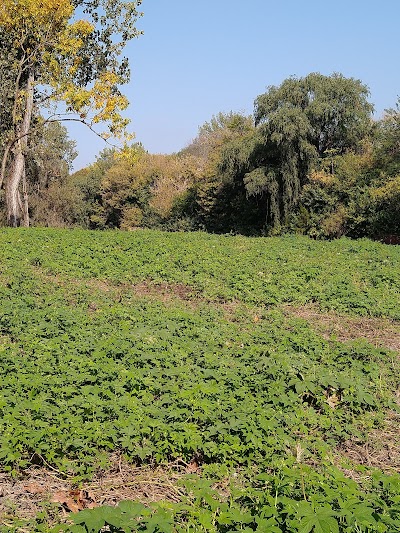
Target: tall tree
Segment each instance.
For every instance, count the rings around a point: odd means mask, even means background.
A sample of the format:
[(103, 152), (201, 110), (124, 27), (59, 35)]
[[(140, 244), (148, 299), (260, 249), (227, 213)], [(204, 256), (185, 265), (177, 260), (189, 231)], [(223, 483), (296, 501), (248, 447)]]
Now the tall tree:
[(77, 154), (75, 150), (76, 143), (68, 138), (68, 133), (66, 128), (58, 122), (51, 122), (36, 130), (34, 138), (29, 137), (28, 148), (26, 156), (26, 178), (29, 197), (29, 216), (32, 224), (49, 225), (55, 220), (54, 200), (51, 215), (49, 205), (49, 198), (59, 196), (59, 203), (67, 204), (72, 199), (66, 197), (67, 183), (73, 160)]
[(200, 126), (196, 138), (181, 152), (188, 154), (207, 160), (212, 152), (218, 151), (223, 145), (237, 137), (246, 133), (252, 130), (254, 126), (253, 117), (231, 111), (226, 113), (220, 112), (216, 115), (212, 116), (211, 120), (206, 122)]
[(227, 146), (241, 145), (246, 142), (246, 138), (254, 134), (254, 122), (253, 117), (231, 111), (226, 113), (221, 112), (216, 115), (199, 127), (198, 136), (181, 153), (197, 156), (198, 164), (201, 175), (192, 189), (191, 193), (193, 204), (191, 209), (195, 224), (199, 227), (218, 232), (230, 231), (232, 219), (235, 215), (229, 198), (236, 197), (236, 191), (230, 180), (225, 180), (225, 173), (221, 171), (221, 162)]
[(233, 180), (243, 185), (249, 197), (258, 198), (259, 202), (264, 204), (265, 226), (276, 231), (286, 222), (289, 212), (297, 202), (302, 188), (306, 181), (312, 167), (322, 158), (332, 157), (332, 154), (342, 154), (355, 147), (370, 129), (372, 106), (368, 101), (368, 89), (360, 81), (337, 74), (326, 76), (315, 72), (303, 78), (291, 78), (286, 80), (278, 87), (269, 87), (266, 93), (258, 97), (255, 102), (255, 119), (257, 127), (254, 134), (243, 143), (235, 143), (226, 149), (219, 169)]
[[(300, 126), (302, 135), (314, 148), (319, 156), (323, 157), (331, 150), (342, 153), (347, 150), (354, 148), (370, 129), (373, 106), (368, 102), (369, 90), (361, 81), (353, 78), (347, 78), (340, 74), (336, 73), (330, 76), (326, 76), (319, 73), (312, 73), (303, 78), (288, 78), (279, 87), (270, 86), (266, 92), (258, 97), (255, 102), (255, 115), (256, 123), (265, 126), (267, 130), (275, 134), (275, 140), (280, 143), (285, 133), (285, 128), (292, 124), (296, 117), (303, 122)], [(300, 130), (296, 136), (300, 136)]]
[(51, 122), (44, 125), (43, 129), (35, 131), (35, 139), (29, 139), (26, 161), (27, 180), (30, 194), (33, 192), (39, 195), (49, 187), (53, 182), (66, 180), (72, 167), (72, 164), (77, 155), (75, 141), (69, 139), (67, 129), (60, 122)]
[[(127, 122), (120, 113), (128, 104), (127, 100), (121, 93), (118, 86), (129, 79), (128, 61), (120, 55), (126, 42), (139, 34), (135, 26), (137, 18), (140, 14), (137, 9), (142, 0), (105, 0), (4, 0), (0, 5), (0, 36), (7, 35), (7, 40), (1, 42), (0, 55), (0, 68), (5, 68), (10, 72), (11, 82), (1, 87), (2, 99), (8, 103), (11, 112), (9, 124), (3, 134), (3, 144), (0, 181), (5, 190), (8, 224), (14, 226), (29, 224), (26, 185), (26, 156), (28, 148), (28, 137), (34, 130), (35, 123), (40, 124), (40, 109), (63, 102), (65, 106), (65, 113), (60, 113), (54, 106), (50, 110), (50, 120), (78, 120), (93, 128), (100, 122), (106, 123), (110, 135), (118, 136), (124, 132)], [(78, 13), (85, 17), (81, 20), (77, 19)]]

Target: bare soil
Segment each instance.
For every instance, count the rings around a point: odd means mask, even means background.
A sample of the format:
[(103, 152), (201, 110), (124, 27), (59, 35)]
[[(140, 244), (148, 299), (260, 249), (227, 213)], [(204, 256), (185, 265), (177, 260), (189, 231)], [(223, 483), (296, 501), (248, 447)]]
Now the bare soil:
[(136, 295), (140, 297), (153, 297), (164, 302), (172, 299), (176, 299), (184, 301), (193, 301), (197, 297), (195, 289), (184, 284), (178, 283), (169, 283), (165, 282), (161, 283), (154, 283), (147, 281), (143, 281), (143, 282), (132, 285), (131, 288)]
[(356, 439), (352, 439), (345, 442), (338, 448), (338, 461), (340, 464), (344, 458), (350, 463), (347, 469), (340, 466), (346, 475), (358, 481), (361, 475), (354, 467), (362, 465), (362, 466), (372, 468), (377, 468), (388, 474), (400, 473), (400, 414), (393, 412), (389, 412), (384, 424), (382, 428), (372, 430), (369, 434), (367, 442), (361, 442)]
[(394, 351), (400, 354), (400, 322), (382, 318), (370, 317), (354, 317), (346, 315), (340, 315), (333, 312), (321, 312), (316, 306), (309, 305), (305, 306), (284, 306), (284, 313), (288, 316), (292, 316), (306, 320), (312, 327), (326, 339), (335, 339), (341, 342), (363, 339), (377, 347), (384, 347)]

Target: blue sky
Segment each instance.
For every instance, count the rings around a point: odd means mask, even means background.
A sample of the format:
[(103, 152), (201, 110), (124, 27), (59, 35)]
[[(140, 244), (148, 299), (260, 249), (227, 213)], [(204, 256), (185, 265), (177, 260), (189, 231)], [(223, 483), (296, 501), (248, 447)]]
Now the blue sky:
[[(220, 111), (242, 111), (251, 115), (254, 99), (270, 85), (278, 85), (289, 76), (301, 76), (317, 71), (327, 75), (336, 72), (362, 80), (370, 89), (377, 117), (381, 116), (385, 108), (394, 107), (400, 93), (399, 40), (400, 0), (336, 0), (331, 2), (320, 0), (143, 0), (141, 10), (145, 13), (137, 25), (145, 34), (129, 44), (126, 50), (132, 69), (132, 81), (123, 88), (131, 103), (126, 115), (132, 120), (131, 128), (148, 151), (155, 153), (169, 153), (180, 150), (195, 137), (199, 126)], [(75, 163), (75, 170), (88, 165), (105, 146), (101, 140), (81, 126), (74, 125), (70, 127), (70, 136), (76, 140), (79, 155)]]

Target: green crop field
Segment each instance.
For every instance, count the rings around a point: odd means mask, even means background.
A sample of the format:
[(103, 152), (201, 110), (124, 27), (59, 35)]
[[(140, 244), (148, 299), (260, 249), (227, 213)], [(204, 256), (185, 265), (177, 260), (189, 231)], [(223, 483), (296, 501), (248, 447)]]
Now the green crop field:
[(130, 232), (92, 232), (80, 230), (2, 229), (0, 235), (0, 387), (0, 481), (11, 486), (39, 469), (80, 489), (101, 471), (106, 472), (114, 455), (134, 468), (153, 473), (153, 484), (160, 468), (166, 473), (176, 463), (188, 467), (178, 480), (172, 480), (177, 498), (154, 501), (123, 499), (117, 507), (105, 505), (66, 516), (66, 504), (43, 501), (37, 516), (23, 517), (23, 509), (9, 502), (0, 484), (0, 531), (135, 532), (333, 532), (400, 532), (400, 449), (399, 426), (400, 248), (363, 240), (312, 241), (305, 237), (251, 238), (194, 233)]

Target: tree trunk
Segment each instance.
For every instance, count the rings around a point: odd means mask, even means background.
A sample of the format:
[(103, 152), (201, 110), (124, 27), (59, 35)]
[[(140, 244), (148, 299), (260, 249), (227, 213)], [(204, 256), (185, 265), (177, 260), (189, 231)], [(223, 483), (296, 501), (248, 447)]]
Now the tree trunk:
[(23, 224), (25, 227), (29, 227), (29, 212), (28, 193), (27, 184), (26, 173), (26, 169), (24, 168), (23, 180), (22, 181), (23, 203)]
[(21, 206), (22, 204), (19, 190), (19, 186), (24, 172), (25, 161), (25, 157), (22, 151), (18, 149), (15, 151), (11, 169), (5, 184), (5, 194), (7, 214), (7, 224), (12, 227), (17, 227), (21, 225), (22, 211)]
[[(13, 145), (12, 152), (12, 161), (9, 173), (5, 182), (5, 194), (7, 214), (7, 222), (9, 226), (16, 227), (22, 225), (29, 226), (28, 202), (26, 186), (25, 169), (25, 160), (28, 143), (28, 136), (30, 128), (33, 109), (34, 83), (34, 78), (31, 72), (28, 77), (25, 93), (25, 106), (23, 119), (20, 125), (16, 129), (16, 139)], [(23, 188), (23, 200), (22, 202), (20, 189), (21, 183)]]

